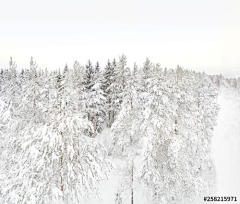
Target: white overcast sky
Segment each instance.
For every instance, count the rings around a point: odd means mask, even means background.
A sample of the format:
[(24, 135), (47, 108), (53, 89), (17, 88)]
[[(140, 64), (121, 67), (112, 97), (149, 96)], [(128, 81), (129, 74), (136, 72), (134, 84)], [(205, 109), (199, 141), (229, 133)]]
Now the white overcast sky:
[(186, 68), (202, 71), (212, 74), (221, 73), (228, 77), (240, 76), (240, 0), (145, 0), (79, 0), (57, 1), (45, 0), (37, 1), (23, 0), (15, 1), (9, 0), (1, 2), (0, 11), (0, 68), (7, 68), (10, 55), (17, 63), (19, 68), (29, 68), (30, 57), (33, 56), (40, 68), (63, 68), (66, 63), (71, 67), (76, 59), (82, 64), (86, 64), (89, 58), (93, 63), (99, 60), (101, 68), (105, 66), (108, 59), (118, 58), (123, 52), (127, 56), (129, 68), (136, 62), (141, 67), (147, 56), (154, 63), (159, 62), (162, 67), (175, 68), (178, 64)]

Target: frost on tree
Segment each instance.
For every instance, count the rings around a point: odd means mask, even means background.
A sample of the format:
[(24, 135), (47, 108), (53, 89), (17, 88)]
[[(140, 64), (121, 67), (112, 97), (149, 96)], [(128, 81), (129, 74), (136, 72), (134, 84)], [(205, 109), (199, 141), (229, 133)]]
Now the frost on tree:
[(86, 91), (86, 110), (88, 114), (88, 120), (92, 122), (93, 124), (93, 132), (92, 137), (96, 137), (96, 135), (100, 133), (102, 129), (106, 114), (105, 105), (106, 98), (105, 95), (103, 88), (103, 76), (101, 71), (100, 70), (98, 62), (94, 68), (93, 67), (90, 61), (89, 61), (87, 66), (86, 67), (85, 85)]
[(110, 77), (111, 83), (107, 89), (106, 90), (109, 94), (111, 99), (110, 108), (112, 114), (111, 115), (111, 120), (110, 124), (114, 122), (117, 117), (117, 116), (121, 109), (121, 105), (123, 100), (123, 92), (127, 83), (125, 77), (125, 69), (127, 61), (127, 59), (125, 55), (123, 53), (123, 55), (119, 57), (119, 60), (116, 64), (115, 60), (113, 61), (112, 66), (112, 72)]
[(16, 132), (21, 130), (23, 126), (17, 121), (21, 121), (21, 116), (20, 118), (21, 113), (19, 109), (20, 93), (19, 84), (17, 80), (17, 73), (16, 69), (17, 67), (16, 63), (12, 61), (12, 58), (10, 58), (9, 67), (9, 71), (5, 71), (4, 83), (1, 88), (1, 105), (0, 120), (1, 132), (0, 134), (2, 147), (1, 154), (2, 163), (1, 176), (1, 180), (2, 188), (5, 184), (5, 178), (8, 179), (10, 175), (17, 175), (14, 167), (18, 167), (18, 160), (17, 156), (21, 150), (21, 143), (14, 144), (13, 140), (14, 141), (17, 136)]
[[(38, 68), (36, 64), (31, 57), (30, 68), (17, 71), (16, 65), (11, 58), (9, 68), (0, 71), (0, 137), (1, 149), (0, 192), (4, 203), (51, 203), (55, 200), (63, 200), (66, 204), (73, 200), (80, 200), (84, 197), (99, 196), (99, 184), (108, 178), (111, 165), (107, 158), (106, 149), (94, 137), (98, 137), (105, 124), (111, 128), (111, 151), (113, 158), (120, 158), (125, 164), (119, 175), (121, 179), (121, 184), (115, 195), (115, 203), (123, 203), (128, 200), (133, 204), (136, 190), (143, 187), (146, 201), (158, 203), (178, 203), (185, 202), (194, 203), (194, 198), (204, 193), (214, 193), (215, 183), (215, 170), (214, 163), (211, 157), (211, 145), (213, 129), (216, 124), (219, 108), (216, 101), (218, 94), (222, 87), (229, 87), (235, 90), (240, 90), (239, 79), (229, 79), (219, 75), (209, 76), (204, 73), (199, 73), (179, 67), (175, 69), (162, 69), (160, 64), (154, 64), (147, 58), (142, 67), (137, 67), (136, 62), (132, 70), (126, 66), (127, 60), (126, 55), (121, 55), (118, 61), (108, 62), (103, 72), (98, 63), (94, 67), (90, 60), (86, 66), (81, 66), (76, 60), (71, 68), (66, 65), (63, 70), (56, 70), (50, 71)], [(136, 165), (138, 160), (141, 160), (141, 166)]]
[[(6, 160), (5, 171), (1, 172), (1, 192), (4, 203), (51, 203), (55, 200), (62, 200), (66, 203), (73, 199), (78, 200), (83, 197), (94, 196), (99, 198), (99, 186), (102, 181), (106, 180), (111, 169), (111, 163), (106, 159), (107, 153), (105, 148), (98, 142), (94, 139), (87, 136), (93, 132), (93, 124), (88, 120), (84, 111), (77, 111), (79, 107), (78, 98), (73, 90), (76, 86), (75, 81), (71, 80), (72, 74), (70, 69), (65, 69), (63, 76), (56, 72), (49, 75), (50, 79), (45, 81), (48, 84), (41, 84), (39, 80), (40, 75), (37, 76), (36, 65), (31, 58), (30, 67), (30, 74), (21, 94), (21, 100), (15, 101), (19, 106), (18, 111), (22, 114), (13, 115), (17, 113), (12, 107), (11, 103), (1, 116), (1, 125), (7, 126), (8, 136), (7, 146), (10, 150), (6, 149), (5, 153), (10, 159)], [(7, 125), (4, 120), (9, 120)]]
[[(131, 197), (131, 203), (135, 202), (134, 201), (134, 175), (135, 170), (134, 161), (136, 157), (139, 153), (140, 146), (141, 132), (139, 128), (141, 121), (141, 115), (139, 109), (139, 104), (140, 106), (138, 94), (136, 90), (136, 86), (133, 75), (131, 75), (130, 69), (125, 69), (125, 77), (128, 78), (128, 81), (125, 81), (125, 88), (123, 92), (123, 101), (121, 105), (121, 110), (118, 115), (111, 128), (111, 137), (112, 147), (111, 151), (114, 156), (117, 156), (125, 160), (126, 164), (122, 170), (122, 180), (120, 190), (123, 193), (125, 193)], [(121, 195), (118, 193), (116, 198), (119, 202)]]
[(112, 104), (112, 96), (113, 90), (110, 89), (111, 86), (114, 81), (114, 78), (116, 74), (116, 70), (115, 68), (116, 66), (114, 62), (112, 64), (109, 59), (107, 63), (107, 64), (104, 69), (103, 76), (103, 85), (102, 85), (104, 92), (106, 96), (105, 109), (106, 107), (106, 122), (108, 127), (111, 127), (112, 124), (114, 119), (114, 107)]
[[(176, 71), (172, 70), (165, 70), (164, 73), (160, 72), (152, 78), (150, 96), (145, 112), (144, 121), (142, 125), (142, 129), (146, 129), (146, 139), (144, 144), (141, 177), (146, 188), (147, 197), (155, 197), (156, 202), (163, 201), (177, 203), (181, 201), (192, 202), (195, 197), (207, 192), (211, 192), (214, 190), (215, 172), (213, 163), (210, 155), (211, 140), (213, 128), (216, 124), (216, 118), (218, 111), (218, 107), (216, 103), (216, 91), (209, 80), (204, 75), (200, 79), (190, 71), (178, 67)], [(206, 121), (209, 116), (209, 121), (206, 125)], [(197, 93), (203, 90), (202, 94)]]

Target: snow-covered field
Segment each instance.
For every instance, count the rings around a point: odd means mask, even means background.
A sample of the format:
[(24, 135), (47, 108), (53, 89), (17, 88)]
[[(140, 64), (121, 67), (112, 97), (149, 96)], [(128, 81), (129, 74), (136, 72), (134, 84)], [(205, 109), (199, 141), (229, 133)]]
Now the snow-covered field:
[[(230, 89), (223, 89), (220, 94), (218, 100), (220, 107), (217, 126), (214, 130), (214, 137), (212, 142), (213, 148), (212, 153), (215, 160), (216, 169), (217, 173), (217, 191), (216, 195), (207, 195), (210, 196), (237, 196), (237, 202), (217, 202), (220, 203), (240, 203), (240, 95)], [(101, 186), (102, 200), (100, 201), (95, 199), (86, 201), (85, 204), (114, 204), (115, 196), (119, 182), (117, 175), (116, 168), (111, 172), (110, 180), (105, 183)], [(137, 192), (135, 189), (136, 193), (134, 199), (136, 204), (149, 204), (149, 201), (142, 198), (142, 192)], [(106, 137), (108, 137), (109, 129), (106, 129), (101, 136), (100, 140), (106, 145), (107, 145)], [(212, 203), (210, 202), (204, 202), (202, 197), (198, 203)], [(118, 165), (122, 162), (114, 160), (115, 164)], [(130, 204), (130, 196), (129, 198), (129, 202)], [(123, 202), (127, 204), (129, 203), (125, 202)]]
[(214, 131), (213, 146), (213, 156), (215, 159), (215, 163), (217, 171), (217, 195), (222, 196), (237, 196), (238, 201), (232, 203), (240, 203), (240, 95), (235, 92), (228, 89), (223, 89), (219, 97), (218, 102), (220, 105), (220, 109), (217, 126)]

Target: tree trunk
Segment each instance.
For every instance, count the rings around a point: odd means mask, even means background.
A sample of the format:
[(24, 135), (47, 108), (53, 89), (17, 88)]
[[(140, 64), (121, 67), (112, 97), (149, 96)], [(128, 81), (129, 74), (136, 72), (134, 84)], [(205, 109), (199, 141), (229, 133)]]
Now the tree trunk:
[[(94, 137), (95, 139), (96, 131), (96, 114), (94, 112)], [(96, 109), (96, 103), (95, 105), (95, 111)]]
[(177, 127), (176, 129), (177, 123), (177, 119), (175, 119), (175, 135), (177, 135)]
[(124, 66), (122, 67), (123, 71), (123, 91), (124, 89)]
[[(63, 182), (62, 171), (61, 174), (61, 190), (63, 193)], [(63, 156), (61, 156), (61, 168), (62, 170), (63, 162)], [(62, 133), (61, 134), (62, 136)]]
[[(63, 193), (63, 183), (62, 170), (60, 174), (61, 180), (61, 190)], [(61, 171), (63, 167), (63, 153), (62, 151), (61, 162)], [(60, 102), (60, 116), (61, 114), (61, 100)], [(62, 141), (63, 139), (63, 134), (61, 131)], [(63, 140), (63, 142), (64, 142), (64, 141)]]
[[(175, 120), (175, 135), (177, 135), (177, 126), (176, 128), (177, 124), (177, 120), (176, 118)], [(177, 87), (178, 85), (178, 74), (179, 66), (178, 64), (176, 73), (177, 77)], [(179, 117), (177, 113), (177, 118)], [(178, 110), (177, 108), (176, 113)]]
[(133, 157), (132, 159), (132, 181), (131, 194), (131, 204), (133, 204)]
[(35, 72), (33, 75), (34, 91), (34, 121), (36, 124), (36, 116), (35, 118), (36, 114), (36, 104), (35, 97), (36, 99), (35, 92)]
[(113, 110), (112, 122), (113, 124), (114, 120), (114, 112)]
[[(131, 178), (132, 176), (132, 180), (131, 193), (131, 204), (133, 204), (133, 169), (134, 165), (133, 160), (133, 152), (132, 154), (132, 170), (131, 174), (132, 172)], [(133, 140), (131, 135), (131, 140), (130, 138), (131, 142), (131, 146), (132, 146)], [(132, 97), (131, 100), (131, 109), (133, 109), (132, 101)]]

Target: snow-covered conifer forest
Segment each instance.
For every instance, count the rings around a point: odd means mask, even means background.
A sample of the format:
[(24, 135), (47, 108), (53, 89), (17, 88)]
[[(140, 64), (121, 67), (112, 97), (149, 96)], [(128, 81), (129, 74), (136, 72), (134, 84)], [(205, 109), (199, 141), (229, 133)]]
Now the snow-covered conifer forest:
[[(106, 204), (197, 203), (203, 202), (203, 196), (211, 196), (226, 192), (223, 187), (226, 183), (221, 183), (221, 174), (227, 181), (222, 166), (229, 164), (225, 156), (234, 155), (229, 152), (219, 151), (219, 140), (227, 142), (226, 135), (231, 133), (234, 152), (240, 149), (240, 138), (232, 136), (240, 133), (239, 121), (240, 99), (240, 78), (227, 79), (220, 75), (210, 75), (186, 69), (179, 66), (175, 68), (162, 68), (160, 64), (154, 64), (147, 58), (141, 67), (136, 64), (132, 67), (127, 67), (127, 58), (124, 54), (118, 59), (110, 60), (103, 66), (89, 60), (86, 65), (82, 65), (76, 60), (72, 66), (67, 65), (62, 69), (52, 71), (39, 68), (32, 57), (28, 68), (22, 69), (17, 68), (17, 63), (10, 57), (9, 67), (1, 70), (0, 75), (0, 153), (1, 157), (0, 176), (0, 202), (5, 204), (54, 203), (102, 203)], [(240, 189), (239, 173), (235, 170), (233, 182), (230, 186), (235, 182), (235, 189)], [(231, 164), (239, 160), (233, 168), (240, 170), (240, 159), (235, 153)], [(236, 122), (228, 129), (223, 129), (232, 121)], [(225, 117), (230, 112), (236, 118)], [(238, 196), (225, 194), (220, 196)], [(224, 155), (217, 160), (219, 155)], [(227, 111), (226, 107), (232, 107)]]

